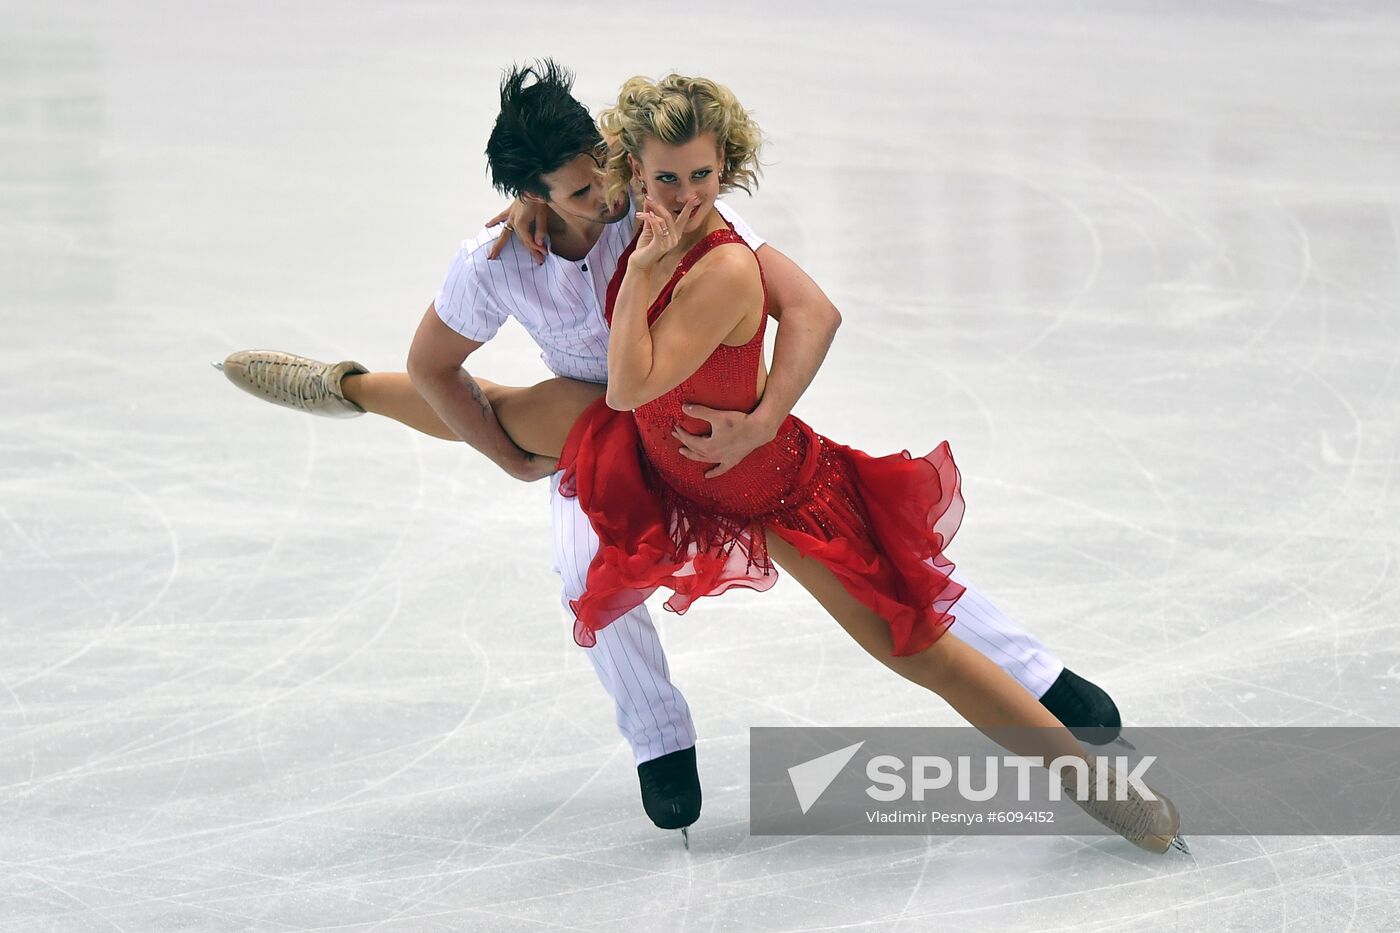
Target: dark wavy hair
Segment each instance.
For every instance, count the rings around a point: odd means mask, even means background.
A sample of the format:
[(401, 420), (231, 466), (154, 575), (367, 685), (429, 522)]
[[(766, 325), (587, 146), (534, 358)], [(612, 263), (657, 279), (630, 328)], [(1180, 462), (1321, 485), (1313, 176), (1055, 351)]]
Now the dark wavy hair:
[(527, 191), (549, 200), (549, 189), (540, 176), (556, 170), (580, 154), (589, 152), (601, 143), (601, 136), (587, 108), (571, 95), (574, 74), (548, 57), (527, 65), (514, 65), (505, 72), (500, 87), (501, 108), (488, 141), (486, 152), (492, 183), (497, 190), (511, 198)]

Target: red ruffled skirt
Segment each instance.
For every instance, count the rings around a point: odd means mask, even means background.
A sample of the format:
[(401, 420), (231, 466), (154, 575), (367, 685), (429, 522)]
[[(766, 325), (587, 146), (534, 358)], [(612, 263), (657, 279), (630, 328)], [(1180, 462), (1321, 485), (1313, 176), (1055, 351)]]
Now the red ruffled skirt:
[(632, 412), (615, 412), (599, 400), (574, 424), (560, 459), (562, 494), (577, 498), (600, 540), (581, 598), (573, 601), (576, 643), (587, 648), (596, 644), (596, 632), (646, 600), (659, 587), (672, 591), (664, 607), (681, 614), (699, 597), (716, 595), (736, 586), (766, 591), (778, 576), (768, 555), (766, 534), (776, 534), (804, 557), (822, 562), (852, 595), (888, 622), (895, 656), (912, 655), (927, 648), (953, 623), (951, 610), (965, 588), (949, 579), (954, 566), (942, 553), (960, 525), (964, 509), (959, 474), (946, 441), (922, 458), (906, 452), (877, 458), (828, 440), (790, 416), (775, 441), (751, 453), (742, 465), (763, 469), (770, 462), (783, 481), (755, 496), (752, 471), (735, 470), (698, 485), (692, 461), (663, 462), (668, 452), (659, 449), (648, 459)]

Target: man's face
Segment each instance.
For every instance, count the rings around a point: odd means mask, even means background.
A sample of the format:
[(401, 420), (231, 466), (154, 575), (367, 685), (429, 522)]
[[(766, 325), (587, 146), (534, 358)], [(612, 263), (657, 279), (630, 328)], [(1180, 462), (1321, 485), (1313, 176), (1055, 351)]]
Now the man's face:
[(602, 155), (601, 150), (578, 155), (553, 172), (540, 176), (550, 191), (549, 206), (561, 215), (592, 223), (614, 223), (627, 215), (628, 204), (625, 199), (614, 205), (609, 205), (604, 195), (604, 176), (601, 163)]

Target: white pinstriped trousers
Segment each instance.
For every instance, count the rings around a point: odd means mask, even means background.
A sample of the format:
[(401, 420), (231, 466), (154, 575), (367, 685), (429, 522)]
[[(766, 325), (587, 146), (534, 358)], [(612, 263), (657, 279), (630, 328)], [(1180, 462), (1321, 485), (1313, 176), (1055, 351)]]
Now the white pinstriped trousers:
[[(671, 681), (667, 661), (651, 617), (644, 603), (599, 631), (595, 647), (585, 649), (604, 688), (615, 701), (617, 727), (632, 747), (637, 764), (693, 745), (697, 741), (693, 720), (684, 697)], [(1048, 648), (1009, 619), (956, 569), (951, 578), (967, 589), (954, 607), (955, 620), (951, 632), (999, 665), (1037, 698), (1046, 693), (1065, 666)], [(600, 543), (577, 500), (559, 494), (559, 472), (551, 478), (551, 504), (554, 538), (554, 568), (562, 580), (561, 601), (572, 633), (573, 614), (568, 603), (583, 594), (588, 567)]]

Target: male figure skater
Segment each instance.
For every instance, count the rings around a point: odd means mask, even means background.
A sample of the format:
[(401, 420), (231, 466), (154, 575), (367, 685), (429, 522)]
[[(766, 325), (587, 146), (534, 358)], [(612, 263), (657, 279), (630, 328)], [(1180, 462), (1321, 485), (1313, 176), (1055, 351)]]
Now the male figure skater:
[[(372, 410), (436, 436), (463, 439), (514, 477), (529, 481), (553, 475), (554, 461), (524, 452), (503, 432), (481, 387), (461, 366), (511, 316), (518, 320), (541, 348), (544, 362), (555, 374), (594, 383), (606, 382), (608, 333), (603, 314), (606, 287), (634, 230), (630, 204), (610, 205), (603, 196), (599, 161), (602, 139), (587, 109), (572, 96), (572, 74), (550, 61), (508, 70), (501, 85), (501, 108), (486, 149), (494, 186), (505, 195), (547, 208), (548, 250), (538, 264), (520, 237), (510, 237), (497, 261), (488, 257), (501, 229), (489, 227), (463, 243), (414, 337), (407, 374), (371, 374), (354, 362), (327, 364), (278, 351), (241, 351), (226, 359), (223, 372), (239, 387), (270, 401), (314, 414), (344, 417)], [(586, 650), (599, 678), (615, 702), (618, 727), (633, 749), (645, 811), (660, 828), (686, 828), (698, 818), (701, 805), (693, 721), (686, 701), (674, 684), (653, 622), (643, 604), (598, 633), (597, 646)], [(687, 455), (725, 470), (772, 437), (821, 365), (841, 316), (807, 274), (757, 235), (731, 210), (720, 204), (720, 210), (757, 253), (778, 327), (773, 362), (763, 399), (752, 413), (695, 411), (714, 428), (709, 436), (684, 438)], [(1120, 722), (1115, 704), (1100, 688), (1069, 671), (1047, 648), (1008, 619), (960, 574), (953, 577), (968, 589), (955, 608), (957, 635), (1000, 665), (1083, 739), (1100, 744), (1116, 738)], [(559, 495), (557, 474), (551, 481), (555, 569), (562, 575), (562, 606), (579, 597), (598, 541), (576, 500)]]

